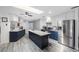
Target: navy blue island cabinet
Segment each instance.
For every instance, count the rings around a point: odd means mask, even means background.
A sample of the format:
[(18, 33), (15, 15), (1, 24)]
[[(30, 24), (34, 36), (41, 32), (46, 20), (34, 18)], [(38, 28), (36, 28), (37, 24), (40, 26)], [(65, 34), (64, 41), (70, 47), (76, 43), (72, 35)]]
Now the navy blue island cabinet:
[(17, 41), (25, 35), (25, 30), (22, 30), (18, 31), (11, 31), (10, 34), (10, 42), (16, 42)]
[[(41, 49), (43, 49), (48, 46), (48, 35), (50, 34), (40, 35), (40, 34), (40, 33), (34, 32), (29, 31), (29, 38)], [(40, 30), (41, 34), (43, 34), (44, 34), (44, 32), (42, 33), (42, 30), (41, 32)], [(39, 32), (39, 31), (38, 30), (38, 32)]]

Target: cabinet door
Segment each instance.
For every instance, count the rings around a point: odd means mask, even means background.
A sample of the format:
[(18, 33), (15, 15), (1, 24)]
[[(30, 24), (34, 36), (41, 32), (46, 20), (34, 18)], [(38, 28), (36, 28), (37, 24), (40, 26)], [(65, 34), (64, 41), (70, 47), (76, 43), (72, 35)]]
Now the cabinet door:
[(4, 43), (9, 43), (9, 35), (10, 27), (10, 23), (8, 22), (1, 22), (1, 41), (2, 45)]

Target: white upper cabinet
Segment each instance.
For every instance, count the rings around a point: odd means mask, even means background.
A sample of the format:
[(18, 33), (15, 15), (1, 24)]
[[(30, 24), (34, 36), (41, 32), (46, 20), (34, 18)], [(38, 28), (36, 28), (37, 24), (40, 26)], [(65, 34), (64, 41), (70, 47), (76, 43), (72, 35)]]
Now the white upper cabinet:
[(75, 19), (75, 11), (73, 10), (66, 12), (57, 16), (55, 16), (55, 19), (58, 20), (71, 20)]

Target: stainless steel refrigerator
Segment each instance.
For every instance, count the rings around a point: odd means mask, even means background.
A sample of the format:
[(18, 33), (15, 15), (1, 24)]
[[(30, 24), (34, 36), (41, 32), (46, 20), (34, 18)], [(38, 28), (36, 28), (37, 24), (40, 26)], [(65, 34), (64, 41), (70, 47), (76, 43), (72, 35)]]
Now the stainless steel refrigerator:
[(58, 42), (62, 43), (62, 44), (72, 48), (75, 48), (75, 20), (64, 20), (63, 23), (63, 39), (59, 39), (60, 41)]

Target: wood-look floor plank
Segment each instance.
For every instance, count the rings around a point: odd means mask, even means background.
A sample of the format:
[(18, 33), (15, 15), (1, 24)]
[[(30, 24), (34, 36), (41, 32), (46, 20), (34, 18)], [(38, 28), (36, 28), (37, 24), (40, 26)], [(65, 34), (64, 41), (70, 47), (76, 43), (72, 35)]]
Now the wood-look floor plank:
[(58, 42), (53, 40), (54, 39), (49, 39), (49, 43), (50, 43), (48, 47), (43, 50), (42, 50), (32, 41), (26, 36), (23, 37), (19, 40), (17, 42), (13, 42), (6, 44), (0, 45), (0, 52), (75, 52), (76, 50), (70, 48), (60, 44)]

